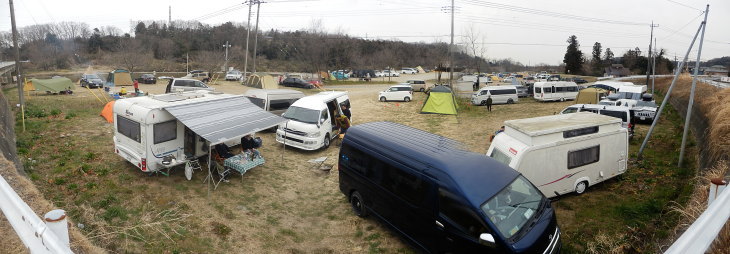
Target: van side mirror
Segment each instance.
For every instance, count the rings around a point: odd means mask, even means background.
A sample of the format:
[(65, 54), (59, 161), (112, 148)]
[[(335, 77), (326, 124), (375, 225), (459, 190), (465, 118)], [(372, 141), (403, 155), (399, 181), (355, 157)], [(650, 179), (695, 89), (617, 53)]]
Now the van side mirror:
[(496, 246), (494, 237), (491, 234), (487, 233), (481, 233), (479, 239), (479, 243), (486, 246)]

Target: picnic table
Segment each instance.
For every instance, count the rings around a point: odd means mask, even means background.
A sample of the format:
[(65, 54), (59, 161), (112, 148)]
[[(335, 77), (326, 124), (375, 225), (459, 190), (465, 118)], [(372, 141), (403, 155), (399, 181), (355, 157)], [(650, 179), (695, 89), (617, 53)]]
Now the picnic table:
[(242, 175), (247, 171), (257, 166), (264, 164), (265, 160), (262, 156), (255, 157), (252, 161), (250, 157), (251, 155), (238, 154), (224, 160), (224, 167), (234, 170), (238, 172)]

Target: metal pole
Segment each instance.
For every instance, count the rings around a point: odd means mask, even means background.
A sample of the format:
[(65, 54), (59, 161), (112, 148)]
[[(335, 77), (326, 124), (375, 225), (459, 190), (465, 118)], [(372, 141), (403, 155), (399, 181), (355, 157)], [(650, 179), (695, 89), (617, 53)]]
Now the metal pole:
[(702, 24), (702, 28), (696, 62), (693, 77), (689, 100), (685, 121), (682, 140), (679, 158), (678, 167), (682, 166), (686, 143), (687, 135), (689, 130), (689, 126), (692, 113), (695, 91), (700, 64), (700, 60), (702, 49), (704, 36), (707, 23), (707, 18), (709, 10), (709, 5), (710, 4), (706, 5), (705, 18)]
[(452, 92), (454, 91), (454, 87), (452, 83), (453, 77), (453, 54), (454, 48), (453, 50), (454, 38), (454, 8), (455, 10), (454, 0), (452, 0), (451, 3), (451, 39), (449, 49), (449, 70), (450, 74), (449, 79), (449, 87), (451, 88)]
[(13, 0), (9, 0), (9, 5), (11, 16), (12, 36), (13, 42), (13, 46), (15, 49), (15, 61), (16, 81), (18, 92), (19, 98), (19, 102), (21, 113), (22, 128), (23, 132), (25, 131), (24, 110), (24, 99), (23, 82), (21, 78), (20, 59), (20, 54), (18, 42), (18, 36), (16, 26), (14, 11), (14, 7)]
[(671, 84), (666, 93), (661, 105), (656, 114), (653, 121), (651, 126), (643, 142), (637, 155), (637, 159), (642, 159), (643, 150), (644, 150), (653, 131), (658, 121), (660, 116), (670, 97), (672, 91), (680, 73), (682, 69), (684, 64), (687, 62), (689, 54), (704, 24), (701, 24), (698, 29), (693, 39), (689, 48), (688, 48), (684, 58), (682, 62), (677, 66), (673, 80)]
[[(655, 78), (656, 72), (655, 74), (656, 62), (656, 53), (653, 54), (652, 67), (652, 89), (651, 91), (653, 95), (655, 91)], [(656, 38), (654, 38), (654, 50), (656, 51), (657, 46), (656, 45)]]
[(186, 53), (186, 72), (189, 73), (189, 53)]
[(261, 1), (257, 1), (257, 13), (255, 31), (254, 50), (252, 58), (253, 58), (253, 63), (252, 72), (255, 73), (256, 71), (257, 46), (258, 32), (259, 19), (260, 7)]
[(225, 55), (224, 70), (224, 74), (227, 73), (228, 69), (227, 64), (229, 60), (228, 55), (228, 48), (232, 47), (231, 46), (227, 40), (225, 45), (222, 46), (225, 48)]
[(653, 30), (655, 26), (653, 22), (653, 20), (651, 26), (650, 24), (651, 29), (650, 38), (650, 43), (649, 48), (647, 61), (646, 80), (646, 86), (650, 85), (649, 84), (649, 77), (651, 64), (650, 60), (652, 56), (652, 50), (653, 34)]
[(249, 6), (248, 17), (247, 28), (246, 47), (244, 65), (244, 74), (243, 72), (244, 79), (244, 81), (247, 76), (247, 65), (249, 49), (250, 26), (251, 12), (251, 5), (252, 5), (251, 1), (247, 1), (247, 2)]

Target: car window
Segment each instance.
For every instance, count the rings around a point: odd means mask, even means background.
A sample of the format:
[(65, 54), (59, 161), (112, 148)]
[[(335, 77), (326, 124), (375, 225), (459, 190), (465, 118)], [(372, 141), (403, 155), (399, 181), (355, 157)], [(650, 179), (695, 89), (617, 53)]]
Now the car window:
[(176, 80), (174, 84), (174, 86), (189, 87), (193, 87), (195, 81), (191, 80)]
[(204, 84), (205, 83), (199, 81), (195, 81), (194, 86), (195, 87), (204, 88), (208, 88), (208, 86)]
[(570, 108), (567, 108), (560, 113), (562, 114), (566, 114), (578, 112), (578, 108), (568, 107)]
[(392, 87), (388, 90), (391, 92), (399, 91), (398, 90), (398, 88), (394, 87)]

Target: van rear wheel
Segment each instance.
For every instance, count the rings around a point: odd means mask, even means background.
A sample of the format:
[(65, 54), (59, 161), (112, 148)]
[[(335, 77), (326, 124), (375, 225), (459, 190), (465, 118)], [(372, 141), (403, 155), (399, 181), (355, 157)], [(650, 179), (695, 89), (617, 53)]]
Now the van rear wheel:
[(386, 100), (386, 98), (384, 97), (380, 97), (380, 99), (378, 99), (382, 102), (385, 102)]
[(512, 104), (515, 102), (511, 99), (508, 99), (507, 104)]
[(575, 192), (578, 194), (583, 194), (587, 188), (588, 184), (587, 181), (583, 181), (581, 182), (580, 182), (576, 185)]
[(406, 102), (410, 102), (411, 101), (410, 97), (405, 97), (404, 100)]
[(424, 88), (420, 88), (420, 92), (424, 92), (426, 90)]
[(358, 216), (359, 217), (366, 217), (368, 214), (366, 209), (361, 195), (358, 191), (354, 191), (351, 195), (350, 197), (350, 201), (354, 214)]
[(481, 101), (480, 105), (483, 106), (485, 106), (487, 104), (486, 101), (487, 100), (482, 100), (484, 101)]

